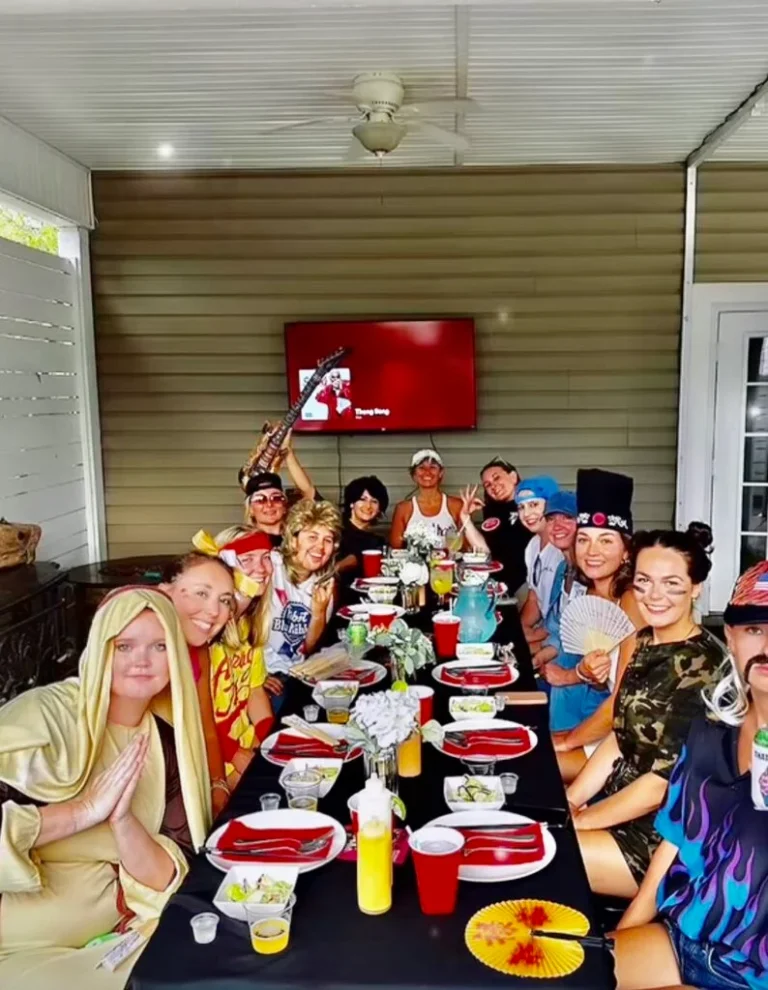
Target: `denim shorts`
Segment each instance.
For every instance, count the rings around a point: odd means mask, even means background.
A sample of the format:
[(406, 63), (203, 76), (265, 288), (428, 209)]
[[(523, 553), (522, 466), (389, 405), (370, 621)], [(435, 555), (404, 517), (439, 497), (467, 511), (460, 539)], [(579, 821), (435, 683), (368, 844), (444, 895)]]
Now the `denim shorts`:
[(677, 959), (682, 983), (704, 990), (750, 990), (748, 983), (722, 959), (717, 947), (705, 942), (694, 941), (681, 932), (679, 928), (670, 922), (664, 921)]

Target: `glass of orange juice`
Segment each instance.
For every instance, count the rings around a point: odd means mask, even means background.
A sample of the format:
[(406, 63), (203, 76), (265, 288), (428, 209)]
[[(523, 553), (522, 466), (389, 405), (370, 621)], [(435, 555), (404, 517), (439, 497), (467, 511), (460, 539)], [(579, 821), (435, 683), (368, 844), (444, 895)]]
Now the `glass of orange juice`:
[(259, 954), (276, 954), (285, 950), (289, 943), (292, 915), (297, 896), (293, 893), (284, 910), (278, 915), (266, 918), (260, 910), (257, 914), (249, 912), (247, 901), (245, 905), (252, 948)]

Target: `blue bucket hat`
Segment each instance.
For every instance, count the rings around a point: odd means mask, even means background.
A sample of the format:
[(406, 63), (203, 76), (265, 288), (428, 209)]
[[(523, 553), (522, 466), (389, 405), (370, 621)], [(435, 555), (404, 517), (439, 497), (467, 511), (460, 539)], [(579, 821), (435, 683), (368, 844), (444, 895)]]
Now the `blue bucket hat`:
[(545, 516), (557, 514), (568, 516), (575, 519), (578, 514), (577, 505), (577, 501), (575, 493), (567, 490), (557, 490), (547, 501), (545, 512)]
[(523, 480), (519, 485), (515, 496), (515, 500), (518, 505), (535, 500), (541, 499), (548, 502), (559, 489), (558, 483), (554, 479), (549, 476), (539, 476)]

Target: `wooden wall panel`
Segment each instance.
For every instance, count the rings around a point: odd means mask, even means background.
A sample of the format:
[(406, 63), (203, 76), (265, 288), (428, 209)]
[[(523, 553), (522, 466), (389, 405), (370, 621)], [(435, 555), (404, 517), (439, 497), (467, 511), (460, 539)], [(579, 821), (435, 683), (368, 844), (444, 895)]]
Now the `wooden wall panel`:
[[(94, 189), (99, 226), (91, 241), (110, 554), (181, 550), (199, 525), (215, 529), (238, 519), (240, 511), (236, 472), (261, 421), (286, 409), (282, 325), (294, 319), (471, 316), (476, 319), (479, 380), (479, 430), (434, 437), (447, 462), (450, 489), (476, 478), (478, 467), (498, 452), (514, 460), (524, 472), (550, 472), (572, 486), (578, 466), (612, 466), (637, 478), (636, 517), (641, 525), (670, 523), (674, 494), (683, 212), (683, 170), (674, 167), (631, 169), (540, 169), (479, 172), (276, 174), (95, 174)], [(399, 499), (409, 489), (408, 454), (430, 440), (422, 435), (297, 439), (298, 451), (322, 491), (336, 498), (340, 482), (375, 470)]]

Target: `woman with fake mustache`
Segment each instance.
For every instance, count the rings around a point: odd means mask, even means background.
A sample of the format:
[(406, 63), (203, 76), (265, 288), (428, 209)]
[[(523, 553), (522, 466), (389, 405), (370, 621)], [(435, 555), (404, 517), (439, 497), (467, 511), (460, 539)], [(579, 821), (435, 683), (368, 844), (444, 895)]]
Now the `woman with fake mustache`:
[(687, 985), (708, 990), (766, 990), (768, 983), (768, 768), (755, 775), (753, 741), (758, 728), (768, 726), (768, 562), (760, 562), (739, 578), (724, 617), (729, 660), (719, 681), (704, 697), (710, 714), (695, 720), (670, 779), (665, 802), (656, 818), (656, 827), (662, 838), (638, 893), (622, 919), (615, 934), (616, 968), (619, 990), (635, 990)]

